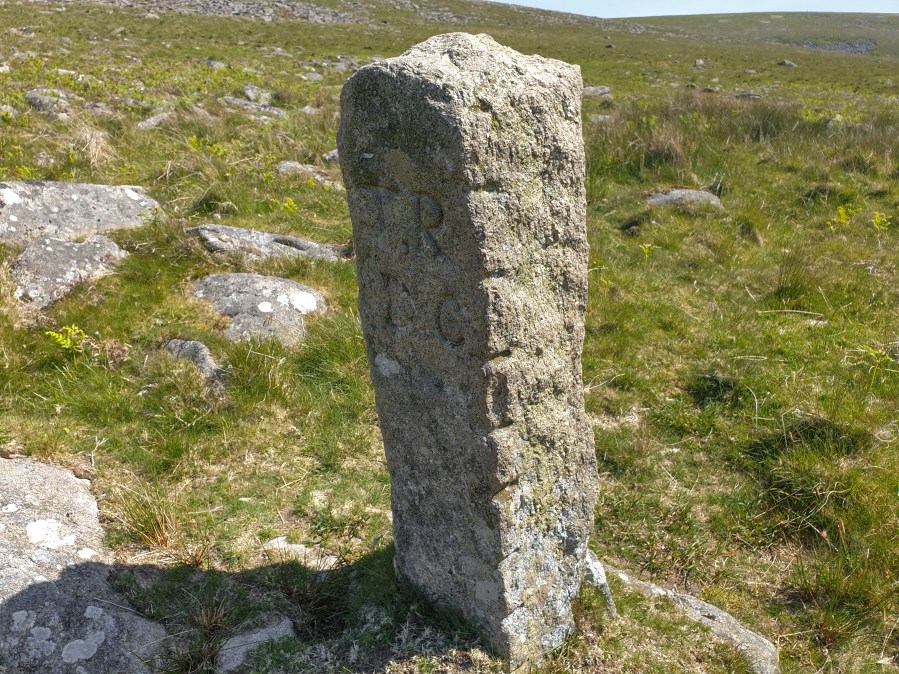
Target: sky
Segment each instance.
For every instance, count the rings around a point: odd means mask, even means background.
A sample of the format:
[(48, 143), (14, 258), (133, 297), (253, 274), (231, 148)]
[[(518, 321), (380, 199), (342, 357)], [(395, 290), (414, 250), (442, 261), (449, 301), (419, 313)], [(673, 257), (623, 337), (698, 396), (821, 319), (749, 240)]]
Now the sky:
[(618, 0), (495, 0), (495, 1), (607, 18), (623, 17), (698, 14), (718, 14), (748, 12), (780, 12), (803, 11), (844, 12), (899, 13), (899, 0), (706, 0), (630, 0), (626, 3)]

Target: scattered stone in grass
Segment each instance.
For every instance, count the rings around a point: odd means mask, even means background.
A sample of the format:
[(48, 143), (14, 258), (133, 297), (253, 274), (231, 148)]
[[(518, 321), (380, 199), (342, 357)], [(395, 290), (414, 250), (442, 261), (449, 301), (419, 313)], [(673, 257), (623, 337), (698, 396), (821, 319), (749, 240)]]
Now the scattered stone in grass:
[(10, 67), (8, 64), (2, 63), (4, 64), (0, 64), (0, 74), (10, 73)]
[(29, 245), (13, 262), (12, 277), (16, 287), (14, 294), (16, 298), (37, 308), (44, 308), (69, 294), (77, 285), (94, 281), (113, 272), (114, 268), (128, 255), (112, 241), (102, 235), (94, 235), (81, 244), (51, 238), (38, 240)]
[(226, 371), (219, 366), (213, 358), (209, 349), (201, 342), (194, 340), (171, 339), (163, 346), (164, 350), (171, 354), (175, 358), (187, 360), (194, 364), (207, 382), (215, 384), (224, 384), (226, 377)]
[[(570, 605), (583, 580), (598, 481), (592, 435), (584, 409), (580, 359), (584, 330), (587, 250), (580, 72), (576, 66), (515, 52), (482, 35), (455, 33), (433, 37), (402, 55), (358, 70), (343, 88), (338, 148), (347, 185), (359, 276), (359, 308), (391, 479), (397, 575), (431, 599), (477, 623), (491, 646), (513, 669), (536, 662), (567, 638), (574, 626)], [(523, 279), (522, 269), (544, 269), (545, 279)]]
[(339, 152), (336, 148), (332, 150), (327, 152), (322, 155), (322, 159), (323, 163), (331, 165), (332, 164), (339, 164)]
[(247, 84), (244, 88), (244, 95), (249, 101), (263, 105), (270, 105), (273, 96), (272, 92), (260, 88), (251, 84)]
[(676, 189), (667, 192), (654, 194), (645, 199), (645, 203), (652, 207), (676, 207), (687, 212), (700, 207), (709, 207), (723, 210), (723, 205), (718, 197), (704, 190), (682, 189)]
[(326, 310), (325, 298), (318, 291), (290, 280), (276, 277), (245, 273), (232, 273), (209, 276), (195, 282), (190, 289), (194, 297), (210, 303), (216, 312), (232, 319), (225, 335), (233, 341), (245, 341), (254, 339), (275, 338), (288, 346), (303, 340), (306, 333), (304, 317), (311, 313), (319, 313)]
[(256, 103), (252, 101), (238, 98), (231, 96), (226, 96), (221, 99), (223, 103), (243, 110), (251, 113), (266, 116), (272, 116), (280, 118), (286, 118), (288, 114), (284, 110), (268, 104)]
[(26, 101), (31, 107), (39, 112), (47, 113), (67, 111), (70, 107), (69, 99), (71, 98), (71, 94), (59, 90), (46, 88), (41, 88), (26, 92), (25, 97)]
[(320, 112), (320, 109), (310, 105), (307, 105), (300, 109), (299, 108), (299, 112), (306, 115), (314, 115)]
[(0, 182), (0, 243), (25, 244), (44, 236), (69, 240), (108, 230), (142, 227), (153, 219), (158, 211), (158, 204), (144, 193), (141, 187), (115, 186), (42, 181), (38, 182)]
[(0, 671), (12, 673), (73, 674), (80, 672), (147, 674), (160, 671), (169, 637), (165, 629), (127, 608), (127, 601), (109, 586), (112, 557), (104, 544), (104, 532), (100, 524), (98, 508), (87, 481), (79, 479), (65, 469), (17, 459), (0, 459), (0, 477), (2, 545), (0, 549)]
[(792, 68), (798, 68), (797, 64), (789, 60), (785, 59), (782, 60), (778, 62), (779, 67), (780, 66)]
[(136, 127), (140, 130), (150, 130), (158, 127), (171, 118), (172, 118), (174, 113), (171, 111), (165, 111), (152, 116), (138, 123)]
[(583, 98), (593, 98), (606, 101), (611, 101), (613, 98), (610, 86), (597, 85), (599, 86), (588, 86), (584, 87), (583, 94)]
[(227, 69), (228, 66), (223, 62), (212, 59), (206, 59), (201, 62), (202, 64), (214, 70), (220, 70)]
[(622, 571), (609, 567), (608, 571), (615, 574), (627, 587), (634, 589), (648, 597), (665, 597), (689, 619), (702, 624), (707, 627), (715, 638), (733, 644), (744, 657), (754, 674), (779, 674), (780, 670), (777, 647), (766, 638), (748, 629), (741, 624), (730, 614), (710, 604), (690, 595), (666, 589), (654, 584), (639, 580)]
[(269, 642), (297, 636), (292, 621), (285, 617), (265, 627), (234, 636), (223, 643), (220, 648), (217, 665), (219, 674), (245, 674), (250, 671), (253, 657), (259, 647)]
[(312, 180), (316, 183), (334, 190), (341, 191), (344, 189), (343, 185), (333, 180), (325, 170), (319, 167), (312, 165), (308, 165), (292, 161), (282, 161), (276, 167), (277, 172), (282, 175), (301, 175)]
[(10, 119), (15, 119), (18, 117), (18, 113), (16, 109), (11, 106), (7, 105), (2, 105), (0, 108), (0, 122), (5, 118)]
[(705, 65), (705, 63), (703, 59), (696, 59), (693, 67), (696, 69), (704, 69)]
[(83, 109), (93, 116), (104, 117), (108, 117), (115, 114), (113, 110), (103, 102), (93, 102), (85, 105)]
[(317, 82), (323, 80), (323, 74), (316, 72), (309, 72), (303, 74), (300, 76), (302, 80)]
[(612, 122), (613, 118), (611, 115), (591, 114), (588, 118), (588, 122), (597, 126), (609, 126)]
[(209, 224), (188, 229), (186, 233), (199, 237), (209, 252), (241, 253), (250, 258), (300, 258), (317, 259), (335, 262), (342, 258), (340, 248), (290, 236), (269, 233), (256, 230), (219, 225)]
[(281, 536), (268, 541), (263, 544), (263, 549), (274, 564), (290, 561), (297, 561), (315, 571), (331, 571), (343, 565), (339, 558), (328, 554), (318, 548), (310, 547), (297, 543), (288, 542), (287, 537)]
[(746, 91), (734, 95), (734, 98), (738, 100), (759, 100), (765, 98), (762, 95), (752, 91)]

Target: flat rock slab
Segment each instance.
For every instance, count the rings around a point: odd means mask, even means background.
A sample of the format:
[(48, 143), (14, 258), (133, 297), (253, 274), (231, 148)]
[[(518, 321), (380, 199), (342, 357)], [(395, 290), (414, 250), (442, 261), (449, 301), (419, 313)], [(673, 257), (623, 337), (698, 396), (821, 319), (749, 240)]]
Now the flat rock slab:
[(168, 635), (163, 627), (128, 610), (126, 600), (111, 590), (107, 581), (112, 559), (102, 542), (103, 536), (97, 505), (90, 492), (88, 482), (74, 477), (68, 470), (23, 460), (0, 460), (0, 674), (150, 674), (157, 671)]
[(101, 235), (94, 235), (83, 243), (73, 243), (54, 238), (42, 239), (31, 244), (14, 261), (12, 277), (16, 287), (14, 294), (16, 298), (37, 308), (43, 308), (68, 295), (77, 285), (94, 281), (113, 272), (115, 268), (128, 254), (110, 239)]
[(337, 261), (342, 257), (337, 247), (285, 235), (273, 234), (256, 230), (220, 225), (203, 225), (186, 230), (187, 233), (199, 237), (209, 252), (241, 253), (250, 258), (302, 258)]
[(245, 100), (230, 96), (225, 96), (221, 101), (225, 104), (256, 114), (281, 118), (286, 118), (287, 114), (284, 110), (268, 104), (254, 102), (250, 100)]
[(323, 312), (327, 306), (324, 297), (316, 290), (287, 279), (248, 273), (233, 273), (209, 276), (199, 280), (192, 285), (192, 293), (196, 298), (210, 303), (216, 312), (232, 319), (226, 335), (234, 341), (244, 341), (252, 339), (274, 338), (288, 345), (298, 342), (305, 336), (305, 316), (311, 313)]
[(69, 240), (104, 231), (141, 227), (156, 216), (159, 203), (148, 197), (140, 187), (66, 183), (41, 181), (37, 182), (0, 182), (0, 243), (13, 244), (25, 244), (42, 237), (52, 237)]
[(341, 564), (341, 560), (317, 548), (312, 548), (299, 543), (290, 543), (286, 537), (282, 536), (270, 540), (263, 544), (263, 549), (269, 556), (272, 562), (277, 563), (289, 561), (297, 561), (316, 571), (329, 571), (338, 568)]
[(654, 207), (675, 207), (688, 211), (704, 207), (723, 209), (723, 205), (718, 197), (711, 193), (702, 190), (682, 189), (677, 189), (664, 193), (653, 194), (645, 200), (648, 205)]

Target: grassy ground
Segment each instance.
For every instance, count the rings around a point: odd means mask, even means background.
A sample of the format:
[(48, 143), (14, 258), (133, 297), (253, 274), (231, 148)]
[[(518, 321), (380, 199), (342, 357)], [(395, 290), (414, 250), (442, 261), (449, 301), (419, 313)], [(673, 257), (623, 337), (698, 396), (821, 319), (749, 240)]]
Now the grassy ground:
[[(0, 308), (0, 450), (65, 464), (91, 478), (120, 556), (169, 569), (153, 587), (121, 573), (120, 586), (145, 612), (185, 629), (172, 672), (205, 672), (223, 638), (275, 611), (312, 617), (300, 638), (261, 652), (257, 671), (495, 671), (498, 665), (479, 649), (472, 635), (397, 588), (392, 574), (387, 477), (355, 302), (355, 271), (348, 264), (249, 262), (209, 255), (182, 230), (212, 220), (345, 244), (352, 234), (343, 194), (274, 172), (281, 159), (314, 163), (335, 144), (341, 53), (363, 63), (447, 30), (487, 31), (511, 47), (581, 63), (587, 84), (612, 84), (616, 103), (585, 102), (585, 115), (612, 115), (608, 122), (587, 124), (591, 284), (584, 367), (603, 483), (593, 543), (600, 557), (718, 604), (778, 643), (785, 672), (881, 672), (899, 652), (899, 460), (896, 453), (899, 410), (899, 109), (895, 55), (881, 32), (899, 27), (899, 20), (877, 19), (881, 48), (868, 57), (802, 50), (734, 23), (652, 19), (649, 35), (624, 22), (549, 25), (505, 7), (446, 1), (452, 11), (475, 19), (463, 26), (428, 24), (409, 11), (376, 4), (367, 25), (320, 26), (163, 15), (157, 19), (95, 7), (0, 5), (0, 26), (11, 28), (0, 48), (0, 101), (20, 113), (0, 119), (0, 180), (50, 179), (144, 185), (163, 205), (168, 220), (112, 236), (132, 254), (116, 274), (78, 292), (39, 317), (16, 308), (5, 283)], [(545, 669), (550, 672), (732, 672), (744, 667), (734, 650), (710, 643), (703, 630), (677, 622), (664, 602), (643, 599), (615, 586), (623, 619), (608, 622), (600, 599), (588, 591), (578, 607), (580, 632)], [(293, 350), (269, 342), (233, 346), (220, 335), (221, 321), (185, 293), (188, 282), (212, 271), (272, 272), (321, 289), (333, 310), (310, 323), (309, 339)], [(227, 395), (206, 390), (191, 369), (158, 352), (168, 337), (200, 338), (230, 370)], [(79, 113), (56, 123), (25, 109), (24, 92), (38, 85), (62, 88), (115, 110), (111, 118)], [(346, 559), (346, 569), (323, 582), (314, 570), (267, 557), (260, 544), (277, 535), (319, 546)], [(719, 192), (726, 210), (688, 213), (646, 208), (643, 196), (669, 186), (704, 187)], [(229, 111), (218, 101), (252, 83), (270, 90), (290, 115), (267, 126)], [(842, 39), (839, 25), (790, 21), (785, 42)], [(68, 325), (79, 325), (92, 340), (84, 354), (65, 353), (44, 333)], [(136, 123), (163, 108), (175, 112), (158, 130), (140, 131)], [(746, 90), (765, 92), (766, 100), (738, 102), (730, 94)], [(313, 69), (325, 75), (319, 83), (298, 76)], [(203, 63), (210, 57), (228, 64), (218, 71)], [(800, 64), (796, 70), (775, 65), (783, 57)], [(861, 28), (854, 22), (843, 39), (856, 39)], [(11, 260), (17, 250), (0, 248), (0, 260)], [(698, 93), (707, 85), (723, 87), (720, 94)]]

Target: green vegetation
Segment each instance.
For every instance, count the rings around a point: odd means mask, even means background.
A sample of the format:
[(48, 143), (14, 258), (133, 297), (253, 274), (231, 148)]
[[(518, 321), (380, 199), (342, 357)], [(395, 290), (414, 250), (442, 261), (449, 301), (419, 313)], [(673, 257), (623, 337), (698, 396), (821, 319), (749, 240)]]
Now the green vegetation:
[[(497, 664), (479, 649), (472, 634), (396, 586), (391, 564), (389, 487), (355, 303), (356, 283), (353, 265), (312, 262), (253, 262), (208, 254), (183, 228), (212, 221), (346, 244), (352, 232), (343, 194), (273, 170), (282, 159), (314, 163), (335, 145), (339, 88), (347, 74), (334, 68), (339, 53), (360, 61), (391, 55), (432, 34), (452, 30), (487, 31), (504, 44), (581, 64), (587, 84), (611, 84), (616, 102), (585, 101), (591, 277), (584, 373), (603, 481), (593, 544), (601, 559), (706, 598), (779, 644), (784, 672), (879, 672), (899, 655), (899, 271), (899, 136), (899, 19), (821, 16), (651, 19), (646, 34), (627, 21), (554, 24), (504, 6), (444, 0), (454, 13), (476, 17), (464, 25), (426, 23), (413, 11), (375, 4), (366, 25), (315, 25), (167, 15), (156, 18), (93, 6), (0, 6), (0, 26), (28, 26), (35, 34), (7, 33), (0, 51), (0, 102), (19, 112), (0, 116), (0, 180), (45, 179), (144, 185), (162, 204), (168, 220), (111, 235), (132, 254), (115, 273), (36, 316), (17, 307), (7, 280), (0, 279), (0, 451), (65, 464), (92, 478), (118, 554), (164, 565), (168, 572), (150, 589), (124, 573), (118, 583), (140, 609), (185, 631), (172, 672), (208, 672), (222, 640), (270, 612), (311, 616), (301, 638), (268, 646), (260, 653), (258, 671), (497, 671)], [(711, 643), (703, 629), (673, 621), (663, 602), (630, 595), (615, 581), (621, 621), (604, 619), (602, 601), (588, 590), (578, 606), (579, 632), (545, 672), (743, 671), (736, 651)], [(270, 342), (235, 345), (220, 336), (221, 320), (185, 295), (186, 283), (212, 271), (276, 273), (322, 290), (333, 310), (310, 322), (306, 343), (291, 350)], [(191, 367), (158, 351), (170, 337), (201, 339), (229, 370), (227, 393), (206, 389)], [(61, 88), (116, 110), (109, 118), (78, 111), (66, 122), (27, 112), (23, 93), (40, 85)], [(260, 544), (278, 535), (320, 547), (346, 560), (345, 569), (324, 579), (313, 569), (267, 557)], [(649, 209), (644, 196), (673, 186), (705, 188), (721, 196), (725, 211)], [(263, 125), (219, 102), (250, 83), (269, 90), (289, 117)], [(871, 57), (811, 50), (789, 45), (870, 37), (879, 42)], [(174, 113), (154, 131), (136, 128), (159, 108)], [(743, 89), (767, 94), (764, 100), (734, 100)], [(314, 67), (325, 75), (321, 82), (298, 77)], [(206, 66), (208, 57), (227, 63), (225, 70)]]

